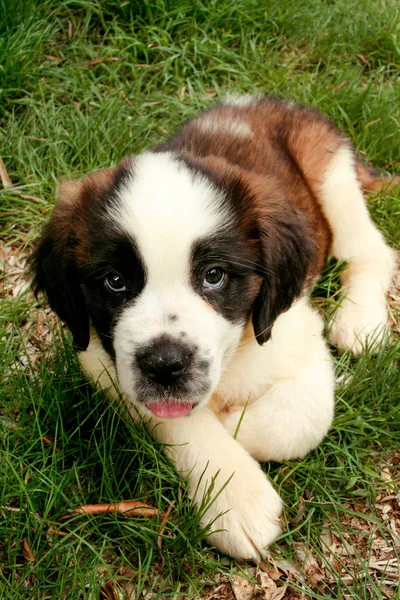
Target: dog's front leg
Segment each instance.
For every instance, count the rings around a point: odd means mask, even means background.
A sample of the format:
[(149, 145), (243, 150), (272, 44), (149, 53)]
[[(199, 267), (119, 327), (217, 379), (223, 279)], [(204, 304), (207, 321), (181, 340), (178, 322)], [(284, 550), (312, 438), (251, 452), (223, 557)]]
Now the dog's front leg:
[[(207, 408), (203, 408), (186, 417), (159, 422), (150, 421), (149, 425), (155, 438), (166, 445), (165, 451), (182, 477), (188, 481), (190, 497), (201, 512), (201, 525), (211, 527), (206, 539), (221, 551), (235, 558), (260, 560), (266, 548), (280, 533), (279, 519), (282, 507), (282, 501), (261, 469), (259, 465), (229, 434), (212, 411)], [(208, 497), (207, 491), (211, 491), (211, 498)]]

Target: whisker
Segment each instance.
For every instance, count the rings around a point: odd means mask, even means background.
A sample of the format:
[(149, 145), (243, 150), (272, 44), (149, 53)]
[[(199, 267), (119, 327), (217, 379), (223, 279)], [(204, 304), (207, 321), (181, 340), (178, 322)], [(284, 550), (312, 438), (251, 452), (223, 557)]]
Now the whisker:
[(244, 258), (239, 258), (235, 260), (225, 255), (219, 254), (221, 255), (211, 255), (206, 258), (210, 260), (222, 261), (228, 264), (239, 266), (250, 269), (257, 272), (261, 274), (270, 275), (272, 274), (272, 271), (263, 265), (254, 261), (249, 260)]

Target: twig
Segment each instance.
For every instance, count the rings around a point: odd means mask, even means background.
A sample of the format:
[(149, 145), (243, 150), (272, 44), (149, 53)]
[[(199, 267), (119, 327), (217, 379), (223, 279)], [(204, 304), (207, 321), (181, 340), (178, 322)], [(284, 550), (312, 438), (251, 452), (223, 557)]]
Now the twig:
[[(68, 534), (68, 532), (62, 531), (58, 529), (57, 528), (55, 525), (51, 525), (49, 529), (49, 534), (58, 535), (62, 537), (67, 536)], [(72, 534), (72, 537), (75, 538), (77, 537)]]
[(8, 187), (7, 185), (7, 193), (11, 193), (15, 195), (24, 199), (31, 200), (42, 203), (46, 202), (41, 198), (37, 196), (25, 194), (20, 191), (19, 190), (14, 188), (10, 189), (9, 185)]
[(80, 514), (89, 514), (96, 515), (108, 513), (119, 513), (129, 517), (138, 516), (145, 516), (150, 517), (159, 515), (159, 510), (147, 504), (139, 501), (131, 500), (133, 501), (126, 501), (108, 504), (104, 504), (84, 505), (68, 514), (61, 517), (60, 520), (64, 520)]
[(54, 446), (57, 451), (60, 451), (60, 449), (57, 445), (56, 447), (53, 442), (48, 438), (43, 436), (42, 439), (42, 441), (51, 446)]
[(170, 515), (175, 504), (175, 500), (172, 500), (162, 520), (157, 541), (158, 549), (159, 547), (160, 553), (162, 550), (162, 538), (165, 528), (168, 519)]

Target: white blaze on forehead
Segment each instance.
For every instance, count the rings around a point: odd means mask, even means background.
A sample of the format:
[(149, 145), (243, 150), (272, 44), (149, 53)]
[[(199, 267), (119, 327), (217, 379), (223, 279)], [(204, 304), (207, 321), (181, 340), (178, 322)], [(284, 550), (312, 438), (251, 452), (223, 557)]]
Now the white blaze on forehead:
[(217, 190), (207, 178), (193, 172), (182, 162), (178, 160), (170, 153), (144, 153), (135, 159), (132, 176), (120, 193), (119, 202), (113, 213), (113, 217), (118, 223), (119, 227), (132, 236), (144, 261), (149, 283), (157, 285), (188, 279), (191, 250), (194, 242), (212, 234), (229, 222), (230, 217), (228, 211), (223, 205), (223, 194)]
[[(125, 181), (111, 210), (110, 216), (120, 229), (132, 237), (142, 258), (146, 272), (146, 285), (134, 302), (126, 304), (118, 317), (113, 333), (113, 341), (119, 385), (127, 398), (134, 402), (140, 392), (142, 401), (161, 401), (160, 392), (154, 389), (147, 389), (144, 393), (140, 373), (135, 365), (135, 358), (138, 348), (147, 346), (162, 335), (167, 335), (180, 340), (183, 334), (183, 343), (194, 349), (193, 371), (189, 382), (187, 401), (205, 403), (219, 381), (221, 370), (240, 341), (243, 325), (231, 323), (209, 305), (193, 288), (190, 281), (191, 256), (195, 242), (218, 233), (221, 228), (229, 224), (232, 217), (224, 202), (224, 193), (217, 190), (207, 178), (192, 170), (171, 153), (144, 153), (136, 158), (133, 164), (131, 177)], [(177, 315), (177, 319), (171, 320), (171, 314)]]

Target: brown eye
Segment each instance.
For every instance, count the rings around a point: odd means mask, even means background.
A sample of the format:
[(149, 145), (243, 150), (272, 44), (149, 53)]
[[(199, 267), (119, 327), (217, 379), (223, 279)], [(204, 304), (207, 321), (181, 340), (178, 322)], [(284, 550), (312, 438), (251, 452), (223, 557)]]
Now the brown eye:
[(105, 288), (114, 293), (121, 293), (126, 291), (126, 286), (123, 278), (120, 274), (116, 272), (112, 272), (107, 275), (104, 280)]
[(224, 269), (220, 267), (213, 267), (208, 269), (203, 280), (203, 288), (208, 289), (218, 289), (222, 287), (225, 282), (227, 277), (226, 273)]

